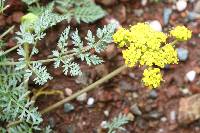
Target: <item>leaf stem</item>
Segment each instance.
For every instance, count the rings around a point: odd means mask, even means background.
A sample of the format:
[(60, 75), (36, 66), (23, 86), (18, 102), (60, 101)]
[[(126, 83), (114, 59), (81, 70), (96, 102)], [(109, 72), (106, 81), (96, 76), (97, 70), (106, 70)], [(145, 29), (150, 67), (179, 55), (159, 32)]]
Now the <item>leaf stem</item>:
[(126, 65), (122, 65), (124, 66), (121, 66), (115, 70), (104, 77), (98, 80), (92, 84), (81, 90), (66, 98), (46, 108), (41, 111), (41, 114), (44, 114), (53, 110), (56, 108), (57, 108), (63, 104), (70, 101), (74, 99), (80, 95), (86, 92), (88, 92), (94, 89), (99, 85), (112, 78), (117, 75), (121, 72), (126, 68), (127, 68)]
[(4, 52), (3, 52), (1, 56), (4, 55), (5, 55), (12, 51), (16, 49), (20, 46), (22, 45), (20, 44), (17, 45), (9, 49)]
[(12, 26), (3, 33), (0, 37), (1, 40), (4, 36), (5, 36), (15, 28), (14, 24), (13, 26)]

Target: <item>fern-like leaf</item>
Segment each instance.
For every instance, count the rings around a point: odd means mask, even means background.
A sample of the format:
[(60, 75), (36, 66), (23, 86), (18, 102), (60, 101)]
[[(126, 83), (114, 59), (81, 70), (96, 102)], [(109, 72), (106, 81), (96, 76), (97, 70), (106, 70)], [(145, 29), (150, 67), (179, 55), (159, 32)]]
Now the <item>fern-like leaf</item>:
[(42, 63), (36, 62), (37, 63), (33, 63), (31, 68), (36, 77), (35, 77), (33, 81), (35, 81), (36, 84), (42, 85), (46, 83), (47, 81), (52, 79), (52, 78), (48, 72), (47, 71), (46, 66), (42, 66)]
[(116, 131), (114, 130), (121, 129), (119, 130), (124, 130), (124, 128), (122, 126), (128, 123), (130, 119), (125, 115), (119, 114), (119, 116), (115, 117), (112, 121), (112, 122), (106, 124), (105, 127), (106, 128), (109, 130), (108, 133), (116, 133)]
[(28, 97), (29, 92), (25, 89), (23, 84), (17, 85), (17, 81), (14, 81), (12, 82), (9, 81), (0, 86), (0, 108), (2, 109), (1, 112), (2, 114), (0, 118), (3, 120), (9, 121), (16, 120), (17, 118), (21, 120), (26, 120), (24, 121), (30, 122), (34, 124), (39, 124), (42, 120), (41, 116), (40, 115), (37, 111), (37, 108), (35, 108), (32, 106), (32, 102), (28, 100), (27, 95)]

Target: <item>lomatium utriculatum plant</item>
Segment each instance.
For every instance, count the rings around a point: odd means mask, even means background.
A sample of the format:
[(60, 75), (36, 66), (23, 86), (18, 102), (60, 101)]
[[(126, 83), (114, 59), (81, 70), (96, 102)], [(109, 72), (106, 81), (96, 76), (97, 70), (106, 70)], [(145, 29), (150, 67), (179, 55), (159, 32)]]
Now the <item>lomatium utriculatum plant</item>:
[[(80, 67), (80, 65), (75, 61), (79, 60), (84, 61), (89, 65), (95, 65), (103, 63), (103, 60), (98, 56), (100, 52), (104, 51), (107, 45), (112, 42), (112, 36), (114, 32), (115, 28), (115, 24), (109, 24), (103, 27), (102, 29), (98, 28), (95, 35), (89, 30), (85, 38), (84, 43), (79, 35), (78, 30), (72, 32), (69, 26), (62, 32), (58, 41), (56, 49), (52, 50), (52, 54), (47, 57), (37, 60), (33, 60), (33, 57), (37, 55), (40, 52), (38, 48), (38, 42), (44, 38), (46, 34), (46, 30), (51, 27), (62, 21), (66, 20), (69, 22), (72, 18), (67, 14), (61, 15), (52, 12), (53, 8), (47, 8), (44, 12), (39, 15), (37, 15), (30, 13), (22, 17), (22, 22), (19, 30), (16, 34), (15, 38), (17, 42), (16, 46), (6, 50), (5, 47), (5, 43), (2, 42), (0, 46), (0, 120), (4, 122), (4, 127), (0, 127), (0, 132), (19, 133), (25, 132), (31, 133), (36, 131), (48, 133), (50, 132), (49, 126), (43, 130), (39, 128), (42, 121), (41, 113), (37, 109), (34, 104), (36, 99), (33, 92), (31, 91), (28, 83), (31, 79), (38, 85), (43, 85), (53, 78), (47, 69), (46, 64), (47, 63), (53, 62), (54, 68), (62, 67), (65, 75), (77, 76), (82, 74)], [(14, 59), (10, 56), (10, 52), (12, 52), (17, 49), (18, 59)], [(72, 49), (69, 49), (68, 44), (68, 36), (71, 31), (71, 39), (73, 47)], [(11, 29), (6, 31), (3, 35), (6, 35)], [(94, 49), (95, 53), (90, 52), (91, 49)]]
[[(162, 79), (161, 68), (163, 68), (169, 64), (178, 64), (177, 52), (174, 48), (177, 41), (185, 41), (191, 38), (191, 32), (183, 26), (178, 26), (170, 31), (169, 34), (155, 31), (146, 23), (139, 23), (127, 29), (121, 28), (114, 34), (115, 24), (109, 24), (101, 29), (99, 28), (94, 36), (90, 30), (85, 37), (86, 45), (79, 35), (77, 30), (72, 33), (71, 39), (68, 38), (70, 31), (70, 27), (67, 27), (61, 34), (57, 44), (57, 48), (48, 57), (37, 60), (33, 60), (33, 56), (35, 56), (40, 52), (38, 49), (38, 41), (42, 40), (46, 35), (45, 31), (49, 28), (64, 20), (71, 20), (71, 16), (68, 14), (61, 15), (53, 13), (51, 8), (46, 8), (40, 15), (36, 15), (33, 13), (29, 13), (22, 18), (22, 24), (20, 25), (20, 29), (16, 34), (17, 45), (7, 50), (4, 49), (4, 43), (0, 43), (0, 115), (0, 120), (5, 123), (5, 127), (0, 127), (0, 132), (18, 133), (25, 132), (31, 133), (37, 130), (47, 133), (52, 132), (48, 127), (44, 129), (38, 128), (42, 121), (41, 115), (50, 111), (69, 101), (74, 99), (78, 96), (93, 89), (97, 86), (117, 75), (123, 70), (128, 67), (132, 67), (136, 65), (147, 67), (144, 71), (142, 80), (145, 86), (152, 88), (158, 88)], [(122, 53), (125, 60), (125, 64), (87, 87), (56, 103), (40, 111), (38, 111), (34, 104), (35, 98), (30, 97), (34, 95), (30, 90), (28, 82), (33, 79), (36, 85), (43, 85), (53, 78), (44, 64), (52, 62), (55, 68), (62, 67), (65, 75), (77, 76), (82, 74), (79, 64), (75, 61), (79, 60), (84, 61), (89, 65), (97, 65), (103, 63), (103, 60), (97, 54), (104, 51), (107, 45), (113, 41), (118, 44), (119, 48), (122, 48)], [(9, 53), (16, 50), (19, 57), (17, 60), (12, 58)], [(72, 40), (73, 48), (69, 50), (68, 43), (68, 39)], [(171, 42), (167, 42), (168, 38), (175, 39)], [(93, 49), (95, 52), (93, 54), (89, 51)], [(124, 120), (120, 123), (126, 123)]]
[[(148, 23), (139, 23), (135, 25), (130, 27), (130, 30), (123, 28), (118, 29), (113, 36), (113, 41), (117, 44), (119, 48), (122, 48), (122, 53), (125, 60), (125, 64), (92, 84), (87, 87), (60, 101), (52, 105), (41, 111), (42, 114), (50, 111), (58, 107), (66, 102), (68, 102), (74, 99), (78, 96), (93, 89), (97, 86), (110, 79), (118, 74), (128, 67), (133, 67), (136, 65), (147, 67), (144, 71), (142, 80), (145, 86), (151, 89), (159, 87), (161, 82), (163, 80), (161, 72), (161, 69), (170, 64), (177, 64), (178, 62), (177, 52), (175, 49), (175, 44), (178, 42), (186, 41), (190, 39), (193, 33), (184, 26), (178, 26), (174, 28), (167, 34), (160, 32), (156, 31), (150, 27)], [(120, 123), (126, 123), (126, 121), (116, 121), (120, 126)], [(173, 39), (173, 42), (167, 42), (168, 39)], [(110, 131), (115, 130), (108, 125)]]

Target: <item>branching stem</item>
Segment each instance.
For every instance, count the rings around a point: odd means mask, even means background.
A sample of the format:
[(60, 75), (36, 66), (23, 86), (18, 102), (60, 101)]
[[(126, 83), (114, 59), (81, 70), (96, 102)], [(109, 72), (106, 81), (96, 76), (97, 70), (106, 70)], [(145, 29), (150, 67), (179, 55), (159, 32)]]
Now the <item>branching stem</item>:
[(126, 65), (124, 65), (120, 67), (115, 70), (102, 78), (98, 80), (92, 84), (81, 90), (66, 98), (52, 105), (51, 105), (43, 110), (42, 109), (41, 114), (44, 114), (53, 110), (56, 108), (57, 108), (63, 104), (70, 101), (74, 99), (80, 95), (86, 92), (88, 92), (94, 89), (99, 85), (107, 81), (117, 75), (125, 69), (127, 68)]

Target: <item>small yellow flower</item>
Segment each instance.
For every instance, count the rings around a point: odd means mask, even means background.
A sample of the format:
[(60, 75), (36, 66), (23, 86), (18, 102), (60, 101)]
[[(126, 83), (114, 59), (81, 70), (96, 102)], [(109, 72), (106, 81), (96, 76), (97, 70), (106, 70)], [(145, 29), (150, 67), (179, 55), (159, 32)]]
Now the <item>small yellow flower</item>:
[[(117, 31), (113, 36), (114, 42), (120, 44), (117, 46), (123, 48), (122, 53), (124, 60), (125, 58), (125, 63), (128, 67), (132, 67), (136, 65), (137, 63), (141, 66), (145, 66), (149, 68), (145, 70), (144, 71), (143, 76), (144, 76), (142, 80), (143, 80), (145, 86), (147, 86), (151, 88), (155, 88), (159, 86), (161, 81), (162, 81), (162, 76), (159, 68), (163, 68), (168, 64), (177, 64), (178, 62), (177, 52), (174, 48), (172, 43), (167, 43), (167, 38), (168, 36), (162, 32), (160, 32), (156, 31), (149, 26), (149, 24), (145, 23), (138, 23), (138, 24), (131, 26), (129, 30), (122, 28)], [(179, 40), (186, 40), (190, 38), (191, 38), (191, 31), (190, 31), (186, 28), (182, 26), (177, 26), (174, 30), (170, 31), (170, 34), (175, 37)], [(158, 68), (151, 68), (153, 67), (160, 67)]]
[(193, 33), (184, 26), (179, 26), (175, 27), (173, 30), (170, 31), (170, 35), (174, 37), (178, 40), (181, 41), (185, 41), (191, 38), (192, 34)]
[(156, 88), (160, 86), (160, 82), (163, 80), (162, 77), (161, 72), (160, 74), (160, 69), (158, 68), (147, 68), (149, 69), (145, 69), (143, 73), (143, 77), (144, 76), (142, 80), (144, 83), (144, 85), (149, 87), (150, 88)]
[(127, 35), (129, 31), (123, 28), (120, 28), (113, 36), (113, 38), (114, 42), (119, 43), (119, 47), (124, 47), (126, 44), (126, 35)]
[(162, 47), (162, 54), (164, 55), (166, 63), (165, 61), (165, 63), (168, 64), (177, 64), (178, 62), (178, 57), (177, 52), (171, 44), (166, 44), (166, 45)]
[(135, 65), (139, 59), (142, 53), (140, 49), (137, 49), (133, 46), (131, 46), (127, 49), (122, 51), (123, 57), (125, 60), (125, 64), (126, 62), (127, 66), (131, 67), (135, 66)]

